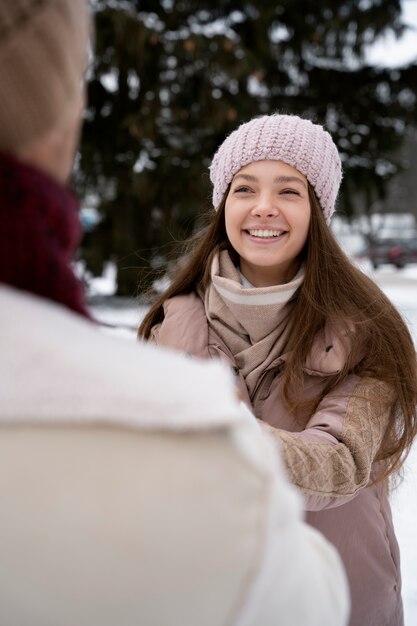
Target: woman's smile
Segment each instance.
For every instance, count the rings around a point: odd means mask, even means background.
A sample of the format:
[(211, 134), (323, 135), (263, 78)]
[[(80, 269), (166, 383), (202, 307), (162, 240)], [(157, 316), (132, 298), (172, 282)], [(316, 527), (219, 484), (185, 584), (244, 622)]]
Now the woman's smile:
[(264, 229), (256, 228), (254, 229), (244, 229), (243, 232), (245, 234), (252, 240), (256, 243), (276, 243), (281, 242), (284, 237), (288, 232), (287, 230), (279, 229)]

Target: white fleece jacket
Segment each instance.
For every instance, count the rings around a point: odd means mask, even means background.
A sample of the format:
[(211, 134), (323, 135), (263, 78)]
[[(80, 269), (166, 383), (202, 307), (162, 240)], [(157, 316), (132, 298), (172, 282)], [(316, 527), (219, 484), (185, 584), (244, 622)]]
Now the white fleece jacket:
[(269, 438), (253, 425), (251, 416), (238, 405), (230, 375), (220, 364), (191, 362), (178, 355), (146, 345), (130, 344), (102, 334), (96, 326), (49, 302), (0, 285), (0, 623), (24, 626), (115, 626), (221, 626), (344, 626), (348, 616), (347, 585), (339, 557), (321, 535), (303, 523), (299, 497), (287, 483)]

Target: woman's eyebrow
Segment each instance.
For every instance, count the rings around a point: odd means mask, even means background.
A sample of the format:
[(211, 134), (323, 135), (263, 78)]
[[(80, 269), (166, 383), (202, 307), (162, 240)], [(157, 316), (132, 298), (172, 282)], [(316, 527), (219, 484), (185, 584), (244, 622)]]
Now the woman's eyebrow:
[(234, 180), (236, 180), (238, 178), (242, 178), (245, 180), (253, 182), (258, 182), (258, 178), (252, 175), (244, 174), (236, 174), (233, 179)]
[(301, 178), (294, 176), (279, 176), (274, 179), (274, 183), (276, 184), (287, 183), (298, 183), (305, 187), (307, 190), (307, 184)]
[[(296, 176), (279, 176), (273, 179), (274, 184), (291, 183), (298, 183), (307, 189), (306, 183), (300, 178)], [(254, 182), (258, 182), (258, 178), (252, 175), (240, 173), (236, 175), (233, 179), (233, 181), (239, 178), (242, 178), (247, 181)]]

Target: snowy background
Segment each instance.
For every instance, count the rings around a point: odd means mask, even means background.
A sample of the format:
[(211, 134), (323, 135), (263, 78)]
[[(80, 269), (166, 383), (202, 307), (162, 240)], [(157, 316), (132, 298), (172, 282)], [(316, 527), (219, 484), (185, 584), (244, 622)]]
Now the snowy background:
[[(417, 443), (415, 443), (407, 462), (403, 482), (393, 494), (392, 499), (392, 504), (395, 524), (402, 557), (403, 593), (405, 609), (405, 626), (417, 626)], [(408, 323), (413, 335), (415, 344), (417, 345), (417, 266), (410, 266), (402, 270), (382, 269), (374, 274), (376, 280), (386, 294), (402, 313)]]
[[(402, 559), (403, 593), (405, 609), (405, 626), (417, 626), (417, 442), (409, 455), (401, 485), (395, 490), (392, 496), (393, 513)], [(101, 322), (110, 326), (103, 326), (103, 331), (121, 336), (129, 341), (134, 341), (137, 327), (146, 311), (145, 307), (132, 300), (103, 297), (97, 294), (110, 293), (114, 290), (112, 269), (110, 265), (103, 277), (92, 282), (91, 292), (97, 295), (91, 299), (93, 315)], [(365, 264), (362, 269), (374, 279), (400, 311), (408, 324), (417, 346), (417, 265), (410, 265), (400, 271), (385, 265), (375, 271)]]

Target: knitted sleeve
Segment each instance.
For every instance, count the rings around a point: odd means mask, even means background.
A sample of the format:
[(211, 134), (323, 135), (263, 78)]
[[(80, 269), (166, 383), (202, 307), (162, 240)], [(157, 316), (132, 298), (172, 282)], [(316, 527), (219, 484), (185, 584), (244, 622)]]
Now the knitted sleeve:
[(372, 466), (386, 432), (389, 416), (393, 401), (393, 392), (389, 386), (375, 379), (365, 378), (358, 381), (354, 390), (349, 396), (343, 396), (343, 388), (334, 390), (324, 398), (307, 424), (305, 430), (298, 433), (292, 433), (274, 428), (262, 422), (264, 428), (270, 432), (279, 443), (290, 480), (301, 489), (305, 497), (307, 510), (319, 510), (336, 507), (351, 499), (370, 482)]

